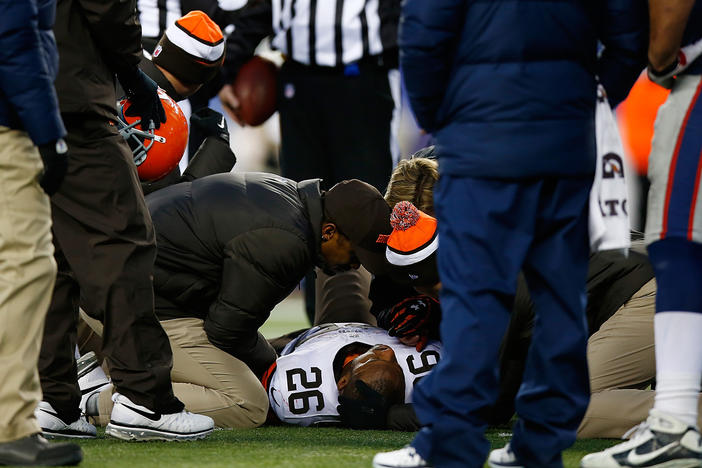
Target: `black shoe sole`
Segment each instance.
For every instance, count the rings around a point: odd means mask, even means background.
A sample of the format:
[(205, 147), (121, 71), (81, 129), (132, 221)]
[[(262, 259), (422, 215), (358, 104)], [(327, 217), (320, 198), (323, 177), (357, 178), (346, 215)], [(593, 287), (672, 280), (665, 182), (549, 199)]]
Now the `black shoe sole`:
[(73, 447), (57, 447), (44, 450), (52, 453), (42, 453), (36, 460), (18, 459), (6, 459), (0, 458), (0, 466), (71, 466), (78, 465), (83, 459), (82, 449)]

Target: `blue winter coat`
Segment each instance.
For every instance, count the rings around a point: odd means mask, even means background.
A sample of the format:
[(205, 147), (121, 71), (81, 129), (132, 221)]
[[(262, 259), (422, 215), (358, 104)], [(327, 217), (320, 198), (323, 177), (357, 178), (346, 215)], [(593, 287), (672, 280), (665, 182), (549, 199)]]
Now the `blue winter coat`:
[(58, 103), (53, 84), (58, 68), (58, 55), (52, 31), (55, 14), (55, 0), (0, 0), (0, 125), (15, 129), (26, 130), (35, 144), (40, 145), (54, 141), (66, 134), (58, 109)]
[[(405, 0), (400, 27), (400, 63), (411, 105), (420, 127), (435, 134), (442, 173), (480, 177), (521, 178), (554, 175), (583, 175), (593, 173), (595, 152), (594, 111), (596, 96), (596, 73), (604, 84), (614, 105), (623, 99), (646, 63), (648, 20), (645, 0)], [(597, 55), (598, 39), (606, 46), (599, 60)]]

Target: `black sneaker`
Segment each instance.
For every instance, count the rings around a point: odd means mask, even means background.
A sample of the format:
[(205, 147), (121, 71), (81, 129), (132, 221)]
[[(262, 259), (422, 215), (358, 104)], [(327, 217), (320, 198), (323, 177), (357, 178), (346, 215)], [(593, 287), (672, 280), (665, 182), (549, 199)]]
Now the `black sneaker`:
[(53, 466), (76, 465), (82, 461), (82, 451), (79, 445), (71, 443), (49, 443), (39, 434), (35, 434), (30, 436), (10, 442), (0, 443), (0, 465), (39, 466)]
[(677, 468), (698, 467), (702, 466), (702, 441), (698, 430), (683, 423), (672, 416), (658, 410), (652, 409), (647, 420), (637, 428), (631, 439), (603, 451), (587, 455), (582, 459), (580, 464), (581, 468), (608, 468), (631, 467), (662, 468)]

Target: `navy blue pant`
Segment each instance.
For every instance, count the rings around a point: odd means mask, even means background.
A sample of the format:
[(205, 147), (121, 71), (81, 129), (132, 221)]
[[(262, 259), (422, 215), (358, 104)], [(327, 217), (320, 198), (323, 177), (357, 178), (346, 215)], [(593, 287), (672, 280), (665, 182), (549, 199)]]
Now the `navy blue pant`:
[(490, 447), (485, 435), (486, 411), (496, 400), (498, 392), (498, 354), (501, 341), (508, 324), (515, 294), (518, 272), (523, 268), (534, 304), (536, 319), (523, 382), (516, 399), (518, 419), (513, 431), (512, 446), (520, 461), (529, 467), (562, 467), (561, 451), (572, 445), (589, 400), (589, 385), (586, 356), (585, 284), (588, 260), (588, 195), (592, 178), (514, 181), (460, 177), (443, 174), (435, 190), (435, 204), (438, 220), (440, 243), (438, 262), (442, 284), (441, 297), (442, 310), (441, 337), (445, 351), (438, 366), (414, 388), (414, 405), (423, 427), (412, 443), (419, 453), (438, 467), (482, 468)]

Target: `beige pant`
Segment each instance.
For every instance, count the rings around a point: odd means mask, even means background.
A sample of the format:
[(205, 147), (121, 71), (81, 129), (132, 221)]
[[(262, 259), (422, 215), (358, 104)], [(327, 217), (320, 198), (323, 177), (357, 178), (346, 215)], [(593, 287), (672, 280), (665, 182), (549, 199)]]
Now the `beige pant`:
[[(164, 320), (160, 322), (168, 336), (173, 353), (173, 365), (171, 376), (175, 395), (185, 404), (186, 410), (212, 417), (217, 427), (228, 428), (250, 428), (260, 426), (266, 419), (269, 404), (267, 395), (262, 385), (250, 369), (242, 362), (211, 344), (205, 333), (203, 320), (192, 318)], [(98, 424), (107, 424), (112, 408), (111, 396), (112, 390), (106, 390), (100, 394), (98, 406), (100, 414)]]
[(34, 416), (34, 410), (42, 396), (37, 368), (45, 318), (51, 297), (56, 274), (51, 233), (51, 217), (49, 200), (36, 181), (37, 176), (43, 167), (39, 154), (26, 133), (0, 126), (0, 443), (15, 440), (41, 431)]
[(655, 392), (646, 388), (655, 375), (654, 330), (653, 323), (655, 308), (656, 284), (653, 278), (646, 284), (590, 337), (587, 350), (591, 390), (591, 399), (585, 416), (578, 430), (578, 438), (619, 438), (629, 429), (645, 420), (653, 405)]

